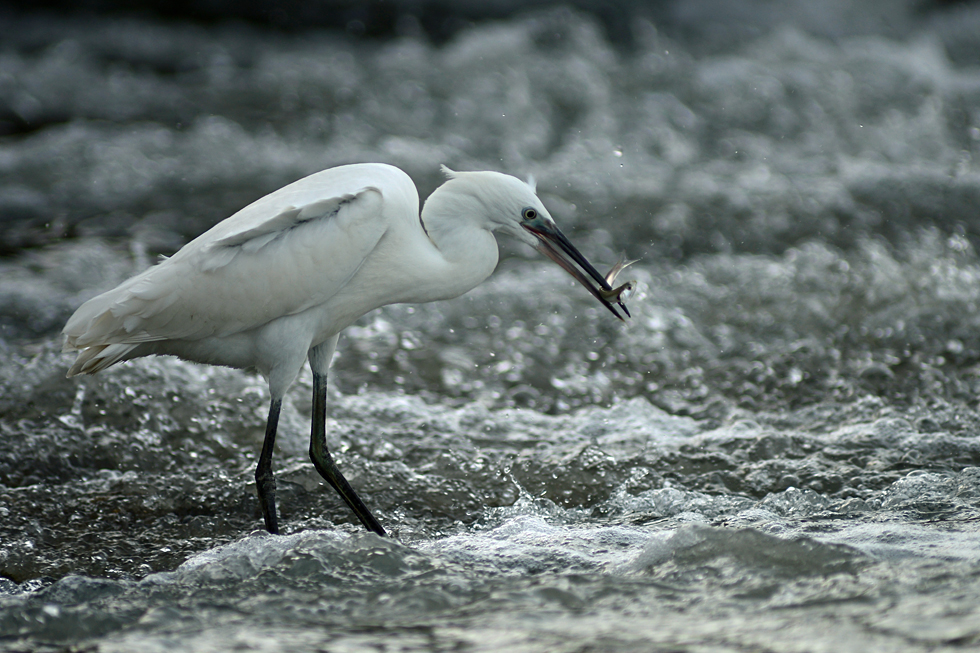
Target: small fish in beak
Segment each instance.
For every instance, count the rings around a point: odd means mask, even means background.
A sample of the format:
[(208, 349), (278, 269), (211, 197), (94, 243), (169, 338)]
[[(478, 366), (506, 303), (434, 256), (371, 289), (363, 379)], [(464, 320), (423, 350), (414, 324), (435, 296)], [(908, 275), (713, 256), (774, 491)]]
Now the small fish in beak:
[(604, 278), (570, 242), (551, 220), (539, 216), (533, 219), (523, 222), (521, 226), (536, 237), (539, 241), (538, 250), (557, 263), (579, 282), (611, 312), (620, 320), (626, 321), (620, 311), (627, 317), (631, 317), (622, 296), (636, 284), (629, 282), (616, 289), (612, 288), (607, 278), (612, 276), (613, 280), (620, 270), (628, 265), (624, 259)]
[(624, 251), (616, 263), (605, 276), (605, 281), (612, 288), (608, 290), (600, 289), (599, 292), (605, 300), (611, 303), (615, 302), (621, 304), (630, 298), (635, 290), (637, 284), (636, 280), (630, 280), (613, 289), (612, 287), (618, 275), (627, 267), (638, 261), (634, 260), (627, 260)]

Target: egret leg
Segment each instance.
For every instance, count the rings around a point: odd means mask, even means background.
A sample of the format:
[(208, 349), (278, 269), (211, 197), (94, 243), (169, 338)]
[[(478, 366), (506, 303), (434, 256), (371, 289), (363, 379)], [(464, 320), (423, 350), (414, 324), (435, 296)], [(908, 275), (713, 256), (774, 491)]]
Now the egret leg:
[(255, 476), (258, 494), (267, 532), (274, 534), (279, 534), (275, 497), (276, 483), (271, 464), (282, 401), (282, 398), (274, 398), (271, 403), (268, 421), (261, 454), (256, 469)]
[(327, 374), (313, 373), (313, 412), (310, 457), (319, 474), (335, 489), (367, 529), (381, 536), (388, 535), (385, 530), (358, 496), (340, 471), (329, 452), (326, 443), (326, 406)]

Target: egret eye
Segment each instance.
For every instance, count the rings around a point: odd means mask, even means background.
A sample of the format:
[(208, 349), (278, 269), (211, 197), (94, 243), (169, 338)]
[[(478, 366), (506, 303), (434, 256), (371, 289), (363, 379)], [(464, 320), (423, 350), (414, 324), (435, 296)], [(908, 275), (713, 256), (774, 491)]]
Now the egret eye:
[(525, 220), (532, 220), (537, 217), (537, 212), (534, 208), (528, 207), (522, 210), (522, 215)]

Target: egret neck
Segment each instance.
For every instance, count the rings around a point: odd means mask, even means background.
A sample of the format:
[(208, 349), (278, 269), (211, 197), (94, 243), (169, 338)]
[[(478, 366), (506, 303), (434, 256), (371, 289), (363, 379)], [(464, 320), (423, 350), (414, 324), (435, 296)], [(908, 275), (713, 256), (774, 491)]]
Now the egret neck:
[(487, 207), (474, 196), (461, 191), (459, 180), (451, 179), (430, 195), (422, 209), (420, 219), (429, 239), (447, 264), (438, 275), (442, 282), (438, 298), (451, 298), (462, 294), (477, 286), (492, 273), (498, 263), (498, 246), (492, 231), (497, 225), (489, 218)]

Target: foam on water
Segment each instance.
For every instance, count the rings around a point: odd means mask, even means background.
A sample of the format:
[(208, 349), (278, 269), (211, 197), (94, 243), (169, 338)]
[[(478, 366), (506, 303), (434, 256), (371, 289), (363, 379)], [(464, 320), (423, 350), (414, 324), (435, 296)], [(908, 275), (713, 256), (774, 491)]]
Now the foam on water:
[[(422, 632), (431, 647), (464, 643), (479, 651), (506, 644), (521, 650), (546, 650), (560, 640), (623, 651), (640, 641), (674, 646), (696, 641), (737, 648), (766, 640), (774, 648), (792, 647), (797, 636), (825, 631), (818, 641), (853, 652), (873, 638), (879, 645), (900, 644), (910, 650), (977, 635), (976, 587), (965, 576), (956, 583), (965, 594), (941, 608), (931, 597), (941, 578), (967, 570), (980, 550), (972, 538), (970, 560), (948, 556), (948, 549), (923, 547), (922, 529), (901, 529), (901, 537), (890, 527), (859, 527), (831, 536), (772, 536), (751, 528), (716, 528), (695, 524), (653, 531), (642, 527), (566, 526), (530, 514), (508, 519), (495, 528), (404, 545), (369, 534), (348, 536), (322, 530), (285, 536), (252, 535), (192, 557), (174, 571), (150, 575), (138, 583), (69, 576), (41, 590), (0, 596), (3, 631), (9, 641), (32, 641), (43, 647), (98, 638), (100, 650), (123, 650), (138, 643), (145, 650), (229, 650), (237, 646), (274, 651), (327, 647), (355, 651), (381, 638), (391, 646), (412, 648)], [(830, 633), (843, 616), (853, 625), (846, 629), (854, 641)], [(903, 624), (895, 616), (919, 609), (934, 617), (927, 621), (922, 614)], [(805, 628), (789, 626), (803, 610), (807, 615)], [(888, 540), (889, 547), (861, 546)]]

